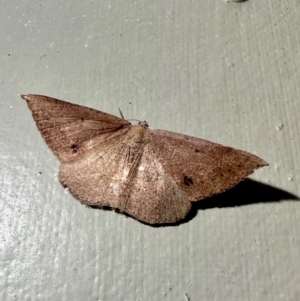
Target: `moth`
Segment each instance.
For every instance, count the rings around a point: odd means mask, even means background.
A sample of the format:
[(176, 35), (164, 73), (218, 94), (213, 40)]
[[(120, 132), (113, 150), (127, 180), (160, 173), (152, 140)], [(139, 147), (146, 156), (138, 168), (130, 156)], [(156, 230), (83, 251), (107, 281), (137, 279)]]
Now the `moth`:
[(150, 130), (146, 121), (141, 121), (134, 125), (124, 119), (90, 108), (74, 104), (46, 96), (29, 94), (21, 96), (26, 101), (38, 128), (44, 140), (60, 161), (59, 180), (80, 202), (92, 207), (110, 207), (126, 213), (143, 222), (151, 224), (173, 223), (182, 220), (191, 209), (191, 202), (198, 201), (230, 189), (250, 174), (257, 168), (268, 165), (264, 160), (247, 152), (218, 144), (194, 137), (163, 130)]

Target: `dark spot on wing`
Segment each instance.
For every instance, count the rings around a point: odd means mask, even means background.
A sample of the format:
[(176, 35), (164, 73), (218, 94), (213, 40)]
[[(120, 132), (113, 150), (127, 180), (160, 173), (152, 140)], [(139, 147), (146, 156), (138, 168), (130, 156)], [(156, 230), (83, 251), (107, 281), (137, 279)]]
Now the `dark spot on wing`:
[(187, 187), (188, 186), (195, 184), (193, 183), (193, 179), (185, 175), (184, 176), (184, 183)]
[(73, 153), (77, 153), (78, 149), (78, 145), (77, 144), (73, 144), (72, 143), (71, 148), (73, 152)]

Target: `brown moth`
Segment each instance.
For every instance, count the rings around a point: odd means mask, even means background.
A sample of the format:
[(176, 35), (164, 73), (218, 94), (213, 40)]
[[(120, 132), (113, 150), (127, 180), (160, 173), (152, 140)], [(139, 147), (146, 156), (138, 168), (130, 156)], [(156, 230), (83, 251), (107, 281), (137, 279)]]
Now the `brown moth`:
[(59, 179), (64, 186), (68, 187), (72, 194), (82, 203), (94, 207), (111, 207), (125, 212), (139, 220), (151, 224), (173, 223), (184, 218), (191, 208), (191, 202), (203, 199), (222, 192), (234, 186), (258, 168), (267, 165), (265, 161), (256, 156), (244, 151), (224, 146), (201, 139), (185, 135), (162, 130), (150, 130), (146, 121), (140, 122), (136, 125), (132, 125), (129, 121), (97, 110), (41, 95), (21, 95), (26, 101), (39, 130), (47, 144), (56, 155), (61, 163), (59, 174)]

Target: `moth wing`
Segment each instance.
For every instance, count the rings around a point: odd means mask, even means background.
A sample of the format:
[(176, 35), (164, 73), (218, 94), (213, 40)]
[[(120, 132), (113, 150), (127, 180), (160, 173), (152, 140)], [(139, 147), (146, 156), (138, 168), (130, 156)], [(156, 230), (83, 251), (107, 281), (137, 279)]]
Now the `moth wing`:
[(63, 162), (60, 167), (59, 178), (62, 184), (69, 188), (70, 192), (82, 203), (90, 206), (101, 207), (110, 207), (122, 210), (122, 205), (123, 193), (127, 186), (128, 178), (128, 174), (130, 171), (130, 165), (128, 159), (128, 155), (129, 149), (127, 145), (128, 136), (126, 134), (114, 137), (104, 142), (103, 142), (100, 136), (96, 137), (89, 143), (88, 147), (76, 161)]
[(158, 160), (166, 173), (171, 176), (181, 190), (186, 193), (190, 201), (200, 200), (222, 192), (234, 186), (250, 174), (257, 168), (268, 165), (265, 161), (256, 156), (244, 151), (224, 146), (201, 139), (190, 136), (184, 135), (162, 130), (150, 130), (148, 147), (152, 157)]
[(61, 162), (65, 162), (76, 159), (79, 154), (82, 147), (95, 137), (102, 137), (103, 141), (125, 133), (127, 128), (132, 125), (128, 121), (109, 114), (86, 107), (74, 104), (46, 96), (28, 94), (30, 95), (21, 95), (26, 101), (38, 128), (47, 144), (60, 160)]
[(124, 210), (131, 215), (140, 220), (150, 224), (158, 224), (173, 223), (183, 219), (191, 209), (191, 202), (186, 194), (177, 184), (171, 175), (167, 173), (163, 165), (157, 157), (155, 157), (151, 151), (151, 146), (147, 143), (144, 148), (142, 156), (136, 169), (135, 176), (132, 181), (131, 186), (131, 190)]
[(92, 140), (89, 151), (85, 151), (85, 155), (79, 158), (77, 161), (65, 162), (61, 164), (59, 176), (60, 181), (67, 187), (73, 195), (83, 203), (90, 206), (102, 207), (106, 206), (124, 211), (137, 219), (150, 224), (165, 223), (171, 223), (180, 220), (185, 217), (191, 207), (191, 203), (169, 174), (166, 174), (160, 162), (149, 152), (147, 142), (138, 149), (133, 150), (131, 140), (134, 136), (129, 131), (127, 134), (109, 140), (104, 143), (97, 137)]

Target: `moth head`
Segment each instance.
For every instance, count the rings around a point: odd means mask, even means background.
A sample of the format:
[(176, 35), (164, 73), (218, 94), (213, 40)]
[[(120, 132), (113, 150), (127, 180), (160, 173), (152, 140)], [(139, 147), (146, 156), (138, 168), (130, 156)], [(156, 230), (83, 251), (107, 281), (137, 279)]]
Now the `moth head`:
[(147, 122), (145, 121), (139, 121), (138, 124), (143, 127), (146, 128), (150, 127), (149, 126)]

